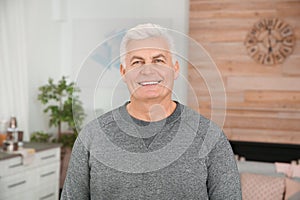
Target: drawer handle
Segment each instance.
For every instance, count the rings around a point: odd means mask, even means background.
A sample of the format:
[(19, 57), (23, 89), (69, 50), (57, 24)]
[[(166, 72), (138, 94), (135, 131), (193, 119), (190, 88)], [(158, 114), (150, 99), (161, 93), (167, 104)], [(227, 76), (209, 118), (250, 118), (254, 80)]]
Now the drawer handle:
[(11, 188), (19, 186), (26, 183), (26, 182), (24, 179), (23, 181), (9, 185), (8, 184), (8, 188)]
[(54, 196), (54, 193), (51, 193), (49, 194), (39, 198), (41, 200), (47, 199), (48, 198)]
[(17, 163), (19, 164), (10, 165), (9, 168), (15, 168), (23, 165), (21, 164), (23, 163)]
[(51, 174), (55, 174), (55, 171), (51, 171), (53, 172), (49, 172), (41, 175), (39, 176), (42, 177), (42, 178), (48, 176), (53, 175)]
[(41, 160), (44, 160), (49, 159), (55, 157), (55, 154), (52, 155), (41, 157)]

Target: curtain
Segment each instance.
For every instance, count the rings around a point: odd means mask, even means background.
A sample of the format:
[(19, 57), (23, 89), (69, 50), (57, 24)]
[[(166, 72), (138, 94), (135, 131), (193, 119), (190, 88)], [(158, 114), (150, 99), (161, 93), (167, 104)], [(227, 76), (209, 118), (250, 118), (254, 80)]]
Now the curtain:
[(0, 0), (0, 121), (7, 120), (12, 116), (16, 116), (18, 124), (18, 129), (24, 131), (24, 139), (27, 140), (29, 136), (28, 131), (28, 92), (27, 69), (26, 53), (24, 13), (24, 0)]

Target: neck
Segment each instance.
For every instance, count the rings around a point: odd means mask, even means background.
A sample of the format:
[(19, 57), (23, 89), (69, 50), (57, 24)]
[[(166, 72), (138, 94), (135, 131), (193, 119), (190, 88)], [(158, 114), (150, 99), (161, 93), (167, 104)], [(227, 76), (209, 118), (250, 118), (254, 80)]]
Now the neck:
[(176, 103), (171, 100), (171, 99), (159, 102), (160, 103), (150, 101), (144, 102), (146, 101), (139, 101), (131, 98), (131, 102), (127, 105), (127, 110), (130, 115), (138, 119), (145, 121), (149, 121), (153, 122), (154, 121), (158, 121), (166, 118), (171, 115), (174, 111), (176, 107)]

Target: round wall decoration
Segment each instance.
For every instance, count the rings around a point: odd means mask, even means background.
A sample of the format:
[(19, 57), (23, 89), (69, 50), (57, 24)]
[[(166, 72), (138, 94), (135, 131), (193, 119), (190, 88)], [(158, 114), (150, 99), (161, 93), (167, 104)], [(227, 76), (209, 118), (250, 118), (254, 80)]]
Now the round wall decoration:
[(254, 24), (254, 25), (247, 35), (244, 43), (247, 49), (248, 53), (253, 59), (259, 63), (267, 65), (272, 65), (282, 63), (288, 55), (292, 54), (295, 43), (295, 39), (292, 27), (288, 24), (282, 20), (275, 18), (271, 19), (263, 19)]

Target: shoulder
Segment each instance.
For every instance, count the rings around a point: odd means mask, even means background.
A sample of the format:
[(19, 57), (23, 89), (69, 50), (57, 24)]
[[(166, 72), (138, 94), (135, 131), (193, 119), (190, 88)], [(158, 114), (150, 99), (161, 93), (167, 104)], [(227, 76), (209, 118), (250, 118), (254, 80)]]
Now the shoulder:
[(200, 132), (203, 134), (208, 131), (218, 132), (222, 132), (221, 128), (214, 122), (211, 120), (207, 118), (198, 112), (185, 105), (181, 104), (180, 104), (182, 108), (182, 121), (188, 126), (192, 127), (195, 131)]
[(112, 122), (113, 122), (113, 117), (112, 112), (114, 111), (110, 111), (106, 113), (87, 123), (83, 128), (81, 132), (81, 134), (84, 134), (89, 133), (89, 134), (97, 132), (100, 129), (104, 127)]
[(201, 146), (201, 151), (204, 157), (205, 156), (213, 149), (217, 147), (215, 146), (220, 144), (226, 142), (226, 137), (223, 132), (221, 128), (214, 122), (196, 111), (188, 107), (183, 105), (182, 116), (182, 123), (191, 130), (195, 133), (195, 142)]
[(197, 144), (199, 144), (200, 148), (199, 155), (201, 159), (206, 157), (207, 159), (210, 154), (210, 158), (219, 153), (226, 155), (229, 151), (231, 156), (231, 147), (226, 136), (223, 131), (216, 123), (200, 114), (197, 112), (185, 106), (185, 114), (182, 115), (186, 117), (184, 121), (185, 123), (193, 126), (197, 132)]
[(104, 114), (92, 120), (85, 125), (84, 126), (80, 132), (78, 136), (82, 143), (86, 144), (88, 146), (96, 140), (109, 128), (107, 127), (114, 127), (115, 120), (114, 118), (114, 114), (113, 114), (118, 108), (115, 109)]

